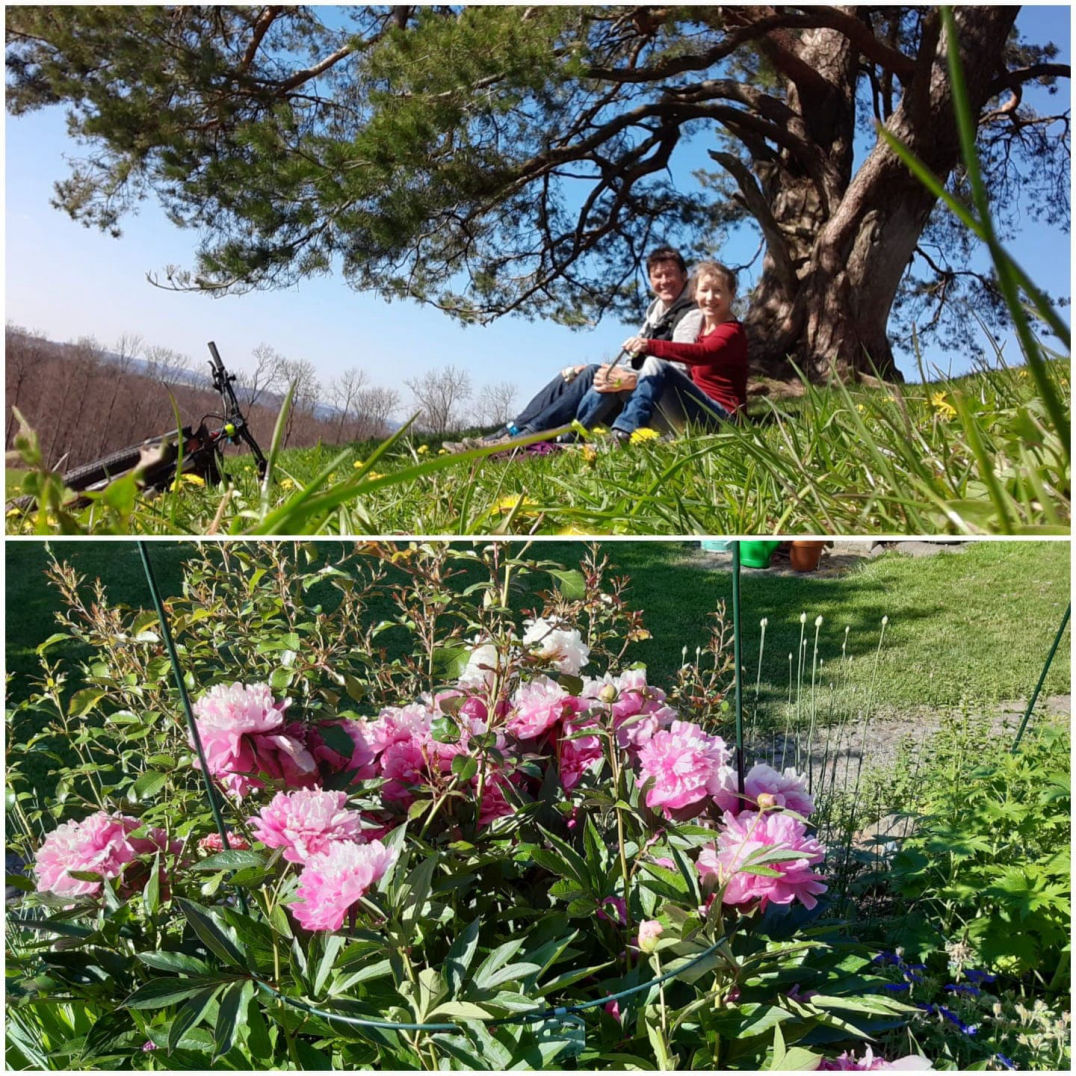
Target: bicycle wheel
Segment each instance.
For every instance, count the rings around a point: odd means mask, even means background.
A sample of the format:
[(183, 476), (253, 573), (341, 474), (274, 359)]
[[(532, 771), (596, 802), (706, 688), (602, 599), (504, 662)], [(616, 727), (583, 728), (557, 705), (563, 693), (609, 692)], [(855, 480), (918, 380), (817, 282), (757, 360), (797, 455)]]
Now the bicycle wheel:
[(66, 487), (76, 491), (82, 491), (97, 483), (106, 481), (134, 468), (141, 460), (143, 451), (142, 446), (133, 446), (117, 451), (107, 456), (83, 465), (63, 474), (63, 481)]

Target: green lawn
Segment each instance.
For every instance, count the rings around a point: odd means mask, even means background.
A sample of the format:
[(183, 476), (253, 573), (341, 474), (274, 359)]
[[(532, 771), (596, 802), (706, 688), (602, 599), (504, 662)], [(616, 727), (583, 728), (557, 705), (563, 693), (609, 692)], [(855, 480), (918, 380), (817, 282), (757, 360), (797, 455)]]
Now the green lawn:
[[(807, 681), (814, 649), (814, 618), (822, 616), (817, 655), (823, 660), (820, 684), (833, 678), (848, 631), (842, 682), (864, 688), (875, 677), (874, 697), (880, 708), (990, 703), (1027, 697), (1035, 686), (1070, 596), (1068, 541), (971, 541), (961, 551), (917, 559), (895, 553), (861, 561), (838, 579), (744, 569), (741, 584), (745, 702), (753, 705), (761, 619), (768, 619), (761, 675), (763, 699), (775, 702), (788, 697), (790, 653), (799, 652), (802, 613), (806, 613)], [(618, 574), (630, 576), (629, 603), (643, 610), (652, 638), (632, 645), (628, 658), (647, 662), (653, 683), (667, 683), (679, 666), (684, 645), (691, 654), (705, 639), (711, 612), (724, 600), (731, 617), (731, 576), (702, 553), (696, 541), (605, 541), (600, 544)], [(7, 542), (7, 664), (13, 696), (21, 695), (35, 663), (34, 647), (54, 632), (57, 597), (44, 578), (48, 553), (41, 542)], [(101, 578), (111, 600), (149, 609), (150, 600), (135, 542), (52, 542), (51, 548), (89, 578)], [(189, 543), (153, 542), (148, 548), (164, 594), (179, 592), (182, 562), (193, 547)], [(542, 542), (531, 547), (534, 555), (576, 565), (582, 552), (578, 542)], [(1069, 649), (1066, 641), (1055, 657), (1044, 691), (1055, 694), (1069, 691)], [(875, 660), (883, 615), (889, 617), (880, 656)], [(327, 541), (319, 547), (329, 559), (340, 544)]]

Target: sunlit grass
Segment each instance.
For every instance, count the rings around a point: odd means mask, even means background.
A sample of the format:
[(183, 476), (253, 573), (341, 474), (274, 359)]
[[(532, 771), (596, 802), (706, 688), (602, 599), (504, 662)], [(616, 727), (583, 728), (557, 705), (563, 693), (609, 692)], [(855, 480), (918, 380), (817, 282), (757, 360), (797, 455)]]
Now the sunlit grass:
[[(1068, 452), (1028, 369), (1000, 367), (968, 377), (920, 385), (873, 387), (807, 386), (803, 397), (786, 403), (756, 400), (756, 422), (710, 434), (617, 447), (605, 436), (547, 455), (476, 450), (453, 456), (404, 429), (379, 446), (285, 450), (274, 454), (270, 483), (260, 486), (250, 457), (230, 456), (226, 468), (234, 484), (226, 490), (184, 483), (157, 497), (135, 496), (132, 488), (104, 492), (91, 508), (70, 512), (57, 499), (43, 512), (8, 515), (9, 533), (405, 534), (984, 534), (1066, 533), (1070, 523), (1070, 467)], [(1070, 400), (1069, 366), (1056, 358), (1044, 367), (1054, 392), (1067, 412)], [(31, 485), (48, 487), (42, 476), (31, 471)]]

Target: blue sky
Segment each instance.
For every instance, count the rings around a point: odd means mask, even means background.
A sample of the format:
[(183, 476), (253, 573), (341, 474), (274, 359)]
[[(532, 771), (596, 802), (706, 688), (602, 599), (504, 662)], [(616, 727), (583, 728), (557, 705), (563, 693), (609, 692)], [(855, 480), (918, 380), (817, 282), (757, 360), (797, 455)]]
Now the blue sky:
[[(68, 174), (63, 158), (80, 156), (80, 149), (67, 137), (62, 108), (52, 108), (19, 118), (5, 117), (5, 185), (6, 320), (64, 342), (87, 336), (110, 348), (124, 334), (141, 336), (147, 345), (161, 345), (189, 355), (200, 365), (207, 357), (206, 341), (215, 339), (227, 364), (238, 369), (250, 365), (252, 350), (264, 343), (291, 359), (310, 359), (325, 384), (346, 367), (365, 368), (371, 384), (400, 388), (405, 406), (410, 400), (402, 381), (451, 364), (468, 371), (475, 390), (488, 383), (508, 381), (518, 386), (517, 404), (521, 404), (557, 369), (568, 364), (612, 358), (630, 328), (607, 319), (593, 329), (574, 331), (549, 323), (503, 318), (488, 327), (460, 327), (435, 310), (351, 291), (339, 276), (316, 278), (286, 290), (220, 298), (164, 291), (148, 283), (146, 274), (171, 264), (191, 266), (197, 236), (173, 227), (151, 201), (121, 221), (123, 236), (119, 241), (76, 223), (49, 205), (54, 182)], [(1070, 236), (1034, 228), (1009, 249), (1042, 287), (1062, 297), (1070, 294)], [(1017, 24), (1031, 41), (1052, 40), (1062, 48), (1061, 61), (1069, 60), (1070, 14), (1068, 6), (1036, 6), (1023, 9)], [(758, 241), (745, 237), (729, 241), (725, 259), (733, 264), (750, 260)], [(944, 372), (959, 373), (968, 368), (966, 360), (928, 352), (928, 360)], [(1007, 344), (1005, 353), (1011, 362), (1020, 361), (1015, 345)], [(915, 377), (911, 362), (897, 360), (906, 377)], [(741, 280), (741, 293), (755, 283), (750, 271)], [(1059, 97), (1044, 106), (1059, 111)]]

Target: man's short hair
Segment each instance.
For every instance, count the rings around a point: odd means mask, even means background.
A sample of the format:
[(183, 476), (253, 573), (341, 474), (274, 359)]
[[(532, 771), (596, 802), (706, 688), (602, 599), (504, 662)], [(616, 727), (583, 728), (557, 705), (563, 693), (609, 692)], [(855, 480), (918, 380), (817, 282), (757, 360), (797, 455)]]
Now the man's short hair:
[(647, 256), (646, 265), (648, 275), (656, 264), (667, 261), (674, 261), (678, 266), (681, 272), (686, 276), (688, 272), (686, 263), (680, 252), (673, 248), (667, 246), (656, 249)]

